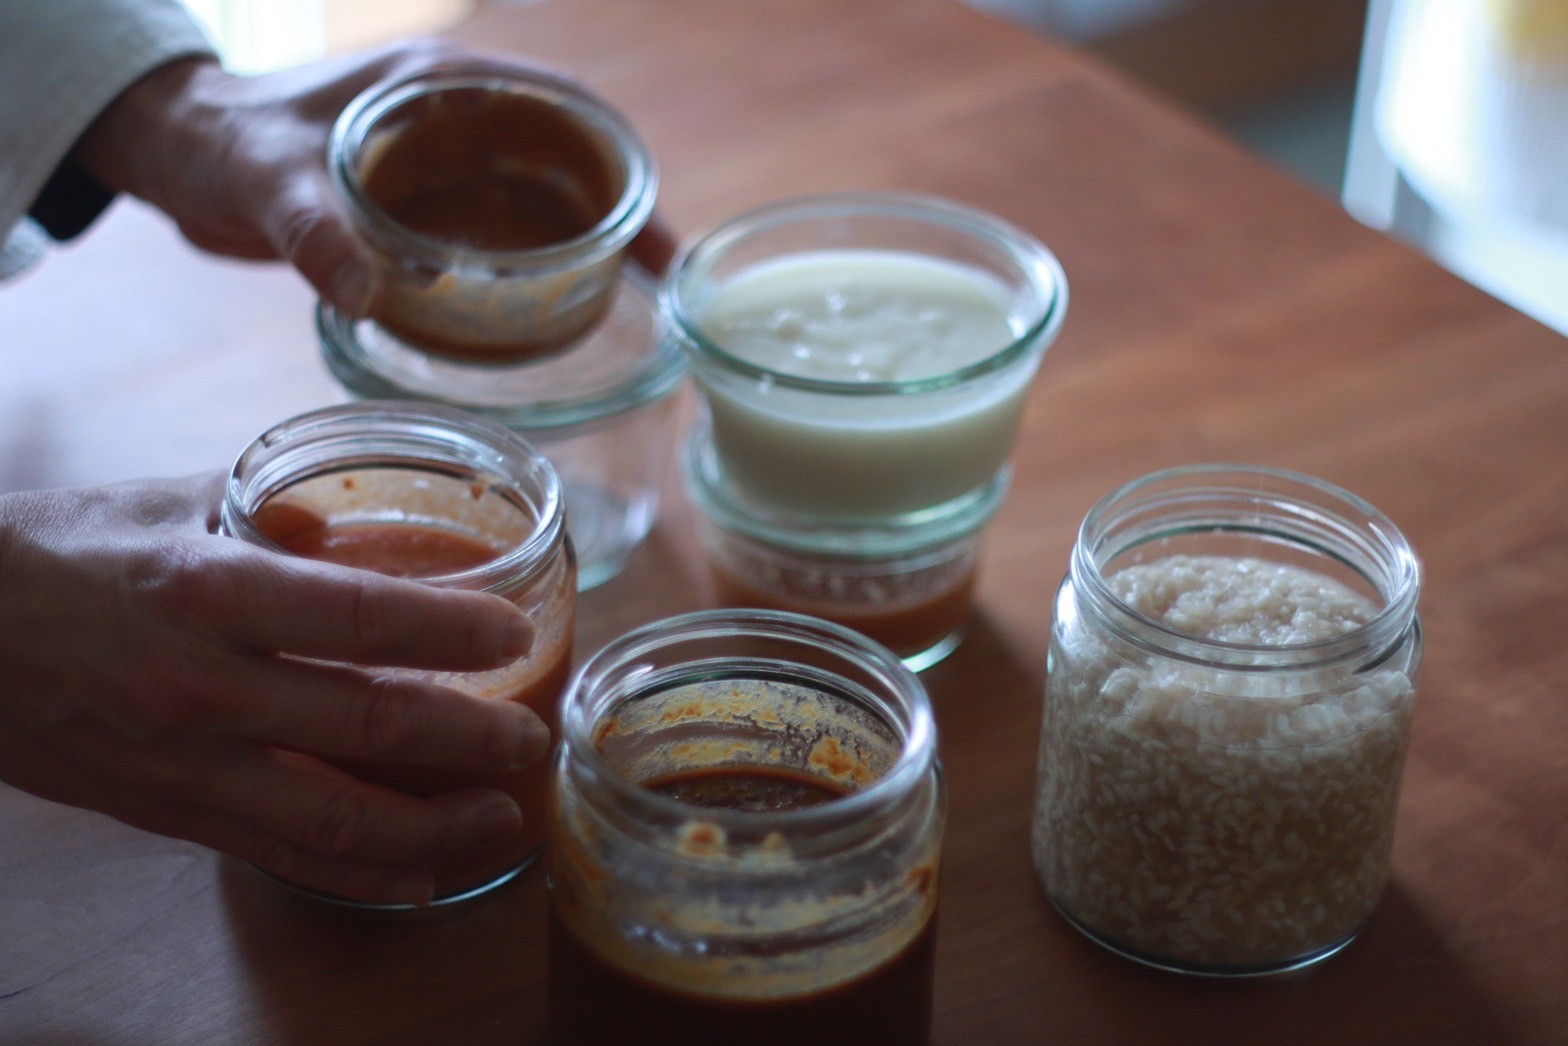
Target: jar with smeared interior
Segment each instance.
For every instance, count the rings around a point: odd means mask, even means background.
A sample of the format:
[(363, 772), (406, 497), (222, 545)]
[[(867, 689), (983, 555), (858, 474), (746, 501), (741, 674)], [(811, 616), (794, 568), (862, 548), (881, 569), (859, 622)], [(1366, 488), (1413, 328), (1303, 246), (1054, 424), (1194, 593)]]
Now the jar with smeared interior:
[[(575, 561), (565, 530), (565, 509), (559, 480), (548, 461), (528, 443), (503, 427), (451, 408), (375, 401), (309, 412), (264, 433), (241, 454), (230, 475), (221, 512), (223, 532), (275, 551), (410, 578), (432, 586), (478, 589), (506, 597), (527, 612), (536, 630), (531, 652), (508, 666), (477, 673), (391, 671), (426, 678), (485, 699), (521, 701), (556, 731), (559, 699), (570, 672), (576, 601)], [(520, 806), (525, 830), (506, 850), (464, 858), (435, 870), (435, 904), (474, 897), (512, 878), (535, 857), (543, 844), (548, 762), (489, 778), (404, 764), (334, 760), (362, 778), (421, 796), (481, 786), (505, 790)]]
[(1321, 960), (1348, 944), (1367, 923), (1386, 885), (1421, 647), (1418, 564), (1406, 539), (1384, 515), (1360, 498), (1312, 477), (1260, 467), (1213, 465), (1173, 469), (1137, 480), (1100, 500), (1083, 522), (1055, 607), (1040, 743), (1033, 851), (1042, 886), (1059, 912), (1092, 939), (1128, 957), (1171, 970), (1218, 975), (1254, 975), (1293, 969)]
[(352, 101), (335, 124), (328, 157), (328, 171), (358, 231), (387, 263), (375, 318), (392, 334), (433, 354), (476, 362), (512, 364), (567, 349), (592, 328), (608, 309), (626, 248), (652, 215), (658, 179), (652, 156), (627, 120), (602, 99), (567, 80), (544, 73), (509, 72), (487, 67), (437, 70), (374, 86)]
[(937, 878), (946, 805), (929, 702), (917, 678), (887, 650), (840, 626), (790, 613), (754, 610), (700, 612), (646, 626), (609, 644), (585, 665), (565, 700), (549, 822), (550, 943), (549, 1026), (553, 1042), (732, 1043), (924, 1043), (930, 1034)]

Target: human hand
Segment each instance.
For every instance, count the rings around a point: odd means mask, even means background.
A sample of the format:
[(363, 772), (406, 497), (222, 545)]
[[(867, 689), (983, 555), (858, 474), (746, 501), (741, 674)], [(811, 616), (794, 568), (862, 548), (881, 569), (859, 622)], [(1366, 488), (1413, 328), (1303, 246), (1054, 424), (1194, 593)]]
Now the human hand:
[[(158, 68), (131, 86), (95, 120), (78, 145), (73, 158), (108, 187), (144, 198), (174, 219), (187, 239), (203, 249), (239, 258), (288, 260), (336, 308), (355, 317), (373, 313), (382, 278), (378, 260), (357, 235), (327, 173), (326, 158), (332, 125), (346, 104), (373, 83), (446, 67), (515, 71), (523, 65), (515, 59), (479, 55), (438, 41), (422, 39), (364, 55), (333, 59), (256, 77), (229, 76), (212, 58), (186, 58)], [(655, 217), (631, 245), (631, 255), (652, 273), (662, 273), (675, 249), (675, 236)]]
[(134, 826), (208, 845), (303, 886), (370, 903), (426, 903), (432, 898), (432, 864), (501, 850), (522, 828), (518, 806), (501, 791), (475, 788), (422, 800), (359, 780), (313, 756), (387, 760), (492, 775), (538, 761), (546, 753), (549, 732), (533, 713), (517, 702), (481, 700), (432, 684), (345, 666), (356, 663), (465, 671), (499, 667), (526, 653), (534, 635), (527, 619), (508, 601), (482, 593), (448, 590), (272, 553), (214, 533), (222, 480), (214, 477), (0, 496), (0, 660), (7, 681), (0, 697), (0, 779), (45, 798), (104, 812)]

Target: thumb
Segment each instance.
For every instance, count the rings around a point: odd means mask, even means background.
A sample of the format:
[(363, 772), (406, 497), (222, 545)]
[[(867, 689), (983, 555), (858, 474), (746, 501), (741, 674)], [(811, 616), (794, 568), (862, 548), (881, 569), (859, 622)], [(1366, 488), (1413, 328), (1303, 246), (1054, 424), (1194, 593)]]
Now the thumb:
[(312, 173), (291, 179), (265, 214), (262, 228), (280, 257), (290, 262), (327, 302), (351, 317), (361, 317), (371, 313), (380, 289), (381, 275), (377, 260), (356, 233), (324, 175)]

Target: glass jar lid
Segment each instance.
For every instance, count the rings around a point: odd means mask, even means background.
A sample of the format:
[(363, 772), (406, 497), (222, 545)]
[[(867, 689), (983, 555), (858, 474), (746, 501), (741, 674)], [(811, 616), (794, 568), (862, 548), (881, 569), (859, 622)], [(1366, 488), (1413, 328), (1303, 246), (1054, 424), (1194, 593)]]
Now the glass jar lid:
[(686, 359), (676, 343), (668, 338), (651, 288), (645, 278), (629, 272), (619, 280), (608, 313), (580, 342), (549, 358), (504, 367), (437, 357), (397, 339), (371, 320), (353, 320), (323, 301), (317, 306), (317, 325), (323, 359), (331, 373), (350, 394), (361, 399), (404, 399), (440, 403), (482, 414), (514, 430), (558, 436), (565, 430), (595, 425), (672, 393), (686, 374)]

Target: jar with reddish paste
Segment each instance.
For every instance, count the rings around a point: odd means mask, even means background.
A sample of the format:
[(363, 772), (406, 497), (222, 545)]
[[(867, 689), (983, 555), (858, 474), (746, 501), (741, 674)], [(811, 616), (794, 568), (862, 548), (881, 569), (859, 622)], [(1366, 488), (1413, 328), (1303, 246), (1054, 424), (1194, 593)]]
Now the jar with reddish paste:
[[(417, 675), (482, 698), (523, 702), (557, 733), (559, 699), (570, 673), (576, 598), (575, 561), (565, 530), (565, 511), (559, 480), (549, 462), (525, 441), (504, 428), (453, 409), (424, 405), (372, 402), (326, 409), (297, 417), (266, 432), (239, 456), (229, 478), (221, 515), (223, 532), (280, 552), (416, 580), (430, 585), (484, 590), (508, 598), (528, 613), (537, 631), (531, 652), (508, 666), (477, 673), (390, 671)], [(536, 856), (542, 845), (548, 766), (544, 763), (493, 778), (396, 763), (337, 761), (358, 776), (423, 797), (478, 785), (502, 789), (520, 805), (525, 830), (508, 852), (437, 868), (435, 904), (472, 897), (510, 879)]]
[(704, 544), (718, 602), (725, 606), (784, 610), (822, 618), (852, 629), (894, 651), (909, 668), (919, 672), (942, 661), (960, 645), (973, 619), (983, 531), (1004, 500), (1012, 472), (1007, 467), (976, 491), (933, 514), (915, 513), (847, 525), (776, 511), (750, 497), (723, 471), (706, 426), (699, 423), (689, 436), (681, 464), (686, 489), (702, 517)]
[(761, 610), (699, 612), (646, 626), (611, 643), (586, 663), (565, 700), (549, 817), (549, 1033), (554, 1043), (634, 1041), (641, 1043), (922, 1043), (930, 1035), (939, 859), (946, 810), (931, 709), (921, 683), (892, 652), (845, 628), (801, 615)]

